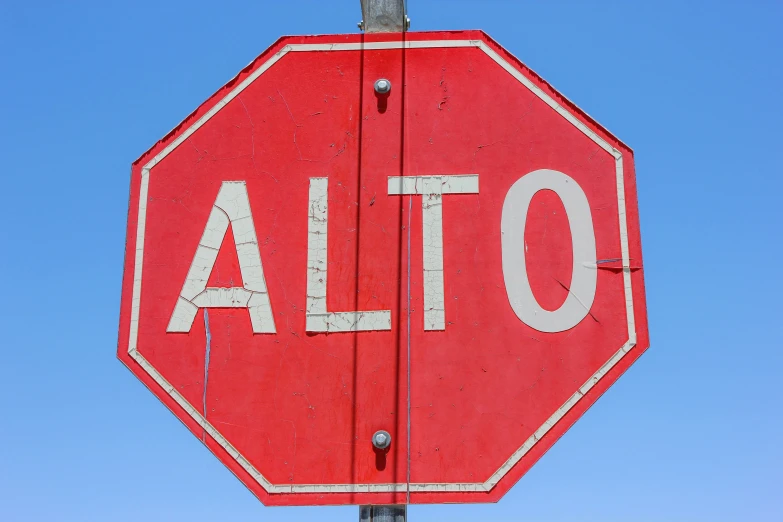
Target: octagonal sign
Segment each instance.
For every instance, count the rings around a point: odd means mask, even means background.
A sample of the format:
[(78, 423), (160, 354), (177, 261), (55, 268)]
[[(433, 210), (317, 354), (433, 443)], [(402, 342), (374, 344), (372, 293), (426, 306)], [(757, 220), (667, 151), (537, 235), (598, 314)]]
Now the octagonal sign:
[(497, 501), (648, 347), (637, 203), (632, 151), (480, 31), (282, 38), (133, 164), (118, 356), (263, 503), (276, 505), (480, 502)]

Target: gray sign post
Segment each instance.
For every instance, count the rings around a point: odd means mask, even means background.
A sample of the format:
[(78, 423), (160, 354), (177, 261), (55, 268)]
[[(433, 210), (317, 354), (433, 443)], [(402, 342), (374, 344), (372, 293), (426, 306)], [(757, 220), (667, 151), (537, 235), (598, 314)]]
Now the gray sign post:
[(406, 12), (406, 0), (361, 0), (362, 16), (362, 20), (359, 24), (360, 29), (367, 33), (394, 32), (401, 32), (406, 31), (409, 27), (410, 22)]
[[(366, 33), (403, 32), (409, 28), (410, 22), (406, 12), (406, 0), (361, 0), (362, 20), (358, 27)], [(407, 522), (407, 505), (366, 505), (360, 507), (360, 522)], [(375, 89), (379, 92), (379, 85), (376, 81)], [(387, 82), (385, 79), (378, 82)], [(374, 440), (374, 445), (378, 446)]]

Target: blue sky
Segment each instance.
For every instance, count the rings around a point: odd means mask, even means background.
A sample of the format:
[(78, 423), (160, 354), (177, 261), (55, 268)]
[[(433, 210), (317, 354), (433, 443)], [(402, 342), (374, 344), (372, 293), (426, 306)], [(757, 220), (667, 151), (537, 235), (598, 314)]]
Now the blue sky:
[[(494, 505), (412, 507), (409, 520), (652, 521), (782, 521), (783, 449), (781, 445), (783, 385), (781, 242), (783, 32), (783, 5), (778, 2), (530, 2), (409, 0), (413, 30), (478, 28), (489, 34), (635, 149), (652, 348), (500, 502)], [(192, 0), (185, 2), (0, 2), (0, 153), (2, 157), (0, 348), (0, 519), (9, 521), (356, 520), (358, 508), (265, 508), (115, 359), (116, 337), (130, 163), (280, 35), (355, 32), (360, 13), (358, 0), (217, 3)]]

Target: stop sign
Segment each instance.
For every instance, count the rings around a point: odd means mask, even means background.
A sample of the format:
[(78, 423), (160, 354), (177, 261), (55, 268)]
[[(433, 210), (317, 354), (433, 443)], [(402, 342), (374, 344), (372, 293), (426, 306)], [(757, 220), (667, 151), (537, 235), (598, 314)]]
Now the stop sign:
[(263, 503), (273, 505), (496, 502), (647, 348), (648, 340), (632, 151), (480, 31), (283, 37), (133, 164), (118, 356)]

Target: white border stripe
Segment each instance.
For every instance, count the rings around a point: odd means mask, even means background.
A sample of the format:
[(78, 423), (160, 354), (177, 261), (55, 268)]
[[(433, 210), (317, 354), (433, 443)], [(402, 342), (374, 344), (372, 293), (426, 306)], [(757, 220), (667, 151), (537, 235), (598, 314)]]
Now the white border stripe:
[(129, 352), (132, 357), (136, 354), (138, 331), (143, 263), (144, 238), (146, 226), (146, 212), (148, 196), (148, 183), (150, 171), (149, 168), (143, 167), (141, 173), (141, 184), (139, 198), (139, 210), (137, 218), (137, 227), (132, 300), (131, 316), (129, 338)]
[[(526, 77), (481, 40), (440, 40), (427, 41), (315, 44), (288, 44), (272, 56), (158, 154), (142, 167), (139, 203), (128, 353), (175, 401), (269, 493), (362, 493), (407, 492), (409, 487), (411, 492), (486, 492), (491, 490), (560, 419), (636, 345), (636, 336), (630, 268), (622, 157), (622, 153), (613, 147)], [(475, 47), (479, 49), (604, 150), (615, 158), (623, 272), (629, 340), (573, 395), (484, 483), (436, 483), (281, 485), (272, 484), (257, 470), (137, 351), (145, 227), (150, 170), (201, 127), (262, 74), (289, 52), (340, 51), (406, 49)]]
[(617, 176), (618, 206), (622, 259), (623, 259), (623, 276), (625, 289), (626, 309), (628, 317), (628, 329), (629, 341), (635, 345), (636, 341), (636, 332), (632, 293), (629, 250), (625, 198), (624, 175), (622, 155), (618, 152), (615, 157)]
[(311, 44), (290, 44), (284, 47), (282, 51), (287, 52), (340, 51), (373, 50), (384, 50), (436, 48), (480, 47), (484, 43), (479, 40), (433, 40), (431, 41), (405, 41), (407, 42), (394, 41), (355, 43)]

